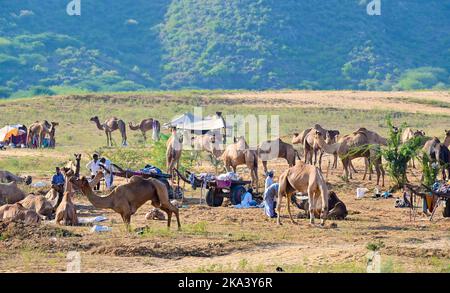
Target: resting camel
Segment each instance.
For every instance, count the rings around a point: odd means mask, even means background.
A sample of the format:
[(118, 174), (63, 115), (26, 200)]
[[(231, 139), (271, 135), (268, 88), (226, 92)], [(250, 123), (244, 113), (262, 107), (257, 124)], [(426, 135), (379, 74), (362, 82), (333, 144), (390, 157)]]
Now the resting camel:
[(24, 208), (35, 211), (38, 215), (43, 216), (41, 217), (51, 218), (55, 209), (55, 207), (57, 203), (57, 198), (52, 201), (48, 200), (45, 196), (41, 195), (29, 194), (27, 197), (19, 202)]
[(32, 176), (20, 177), (10, 172), (5, 170), (0, 170), (0, 182), (4, 182), (9, 183), (7, 182), (25, 183), (26, 185), (30, 185), (32, 182)]
[(179, 217), (179, 210), (170, 203), (167, 188), (163, 183), (153, 178), (145, 179), (138, 176), (132, 176), (128, 183), (121, 185), (117, 187), (105, 197), (97, 196), (92, 190), (87, 179), (84, 177), (77, 179), (73, 176), (70, 180), (71, 183), (78, 187), (81, 191), (96, 208), (105, 209), (111, 209), (120, 214), (126, 226), (129, 227), (131, 220), (131, 216), (145, 203), (150, 200), (153, 206), (162, 210), (168, 214), (168, 221), (167, 226), (170, 227), (172, 213), (175, 213), (179, 230), (181, 227)]
[(18, 188), (16, 182), (12, 182), (8, 183), (0, 183), (0, 205), (5, 204), (12, 204), (20, 201), (24, 199), (25, 198), (25, 194), (22, 190)]
[(134, 131), (139, 130), (140, 130), (143, 136), (145, 141), (147, 140), (146, 133), (148, 131), (152, 130), (153, 132), (152, 139), (155, 141), (159, 141), (160, 133), (160, 122), (157, 120), (152, 118), (148, 118), (141, 121), (139, 125), (134, 125), (131, 121), (129, 124), (130, 129)]
[(73, 202), (72, 201), (72, 196), (73, 192), (70, 192), (66, 191), (61, 202), (56, 211), (55, 220), (55, 221), (59, 226), (63, 220), (63, 225), (67, 225), (74, 226), (78, 225), (78, 220), (75, 206)]
[(227, 146), (221, 158), (227, 171), (228, 172), (232, 171), (236, 173), (237, 166), (245, 164), (250, 170), (252, 180), (252, 184), (255, 188), (256, 193), (258, 193), (258, 158), (257, 151), (253, 150), (250, 150), (248, 145), (243, 136), (238, 138), (234, 137), (234, 143)]
[(266, 141), (261, 143), (258, 147), (258, 156), (262, 161), (265, 175), (267, 172), (267, 161), (273, 159), (280, 158), (284, 158), (288, 163), (290, 168), (295, 165), (296, 156), (300, 160), (298, 153), (291, 144), (286, 143), (279, 139)]
[(328, 188), (321, 171), (317, 167), (298, 161), (295, 166), (291, 167), (281, 174), (279, 181), (280, 186), (279, 187), (277, 203), (277, 223), (281, 226), (280, 216), (281, 204), (283, 196), (287, 198), (287, 207), (290, 218), (293, 223), (296, 223), (292, 216), (290, 208), (291, 195), (297, 192), (308, 193), (309, 202), (310, 224), (314, 224), (315, 214), (316, 211), (320, 206), (321, 212), (320, 211), (321, 225), (323, 226), (327, 217), (328, 209)]
[(182, 153), (183, 136), (178, 134), (176, 128), (172, 128), (171, 131), (172, 135), (171, 136), (168, 140), (166, 144), (167, 147), (166, 152), (166, 162), (167, 170), (168, 174), (172, 175), (172, 178), (175, 178), (175, 173), (174, 168), (178, 169), (179, 167), (179, 161), (181, 157)]
[[(348, 213), (345, 205), (337, 196), (335, 192), (331, 191), (330, 190), (329, 195), (328, 205), (329, 211), (326, 219), (337, 220), (343, 220), (347, 217)], [(293, 203), (300, 209), (306, 212), (307, 217), (309, 217), (309, 203), (308, 199), (303, 200), (299, 202), (297, 198), (296, 198), (294, 194), (291, 198)], [(315, 212), (315, 217), (319, 217), (321, 213)]]
[[(350, 163), (353, 159), (362, 157), (367, 159), (369, 163), (373, 160), (377, 174), (377, 186), (379, 183), (381, 174), (382, 179), (382, 186), (384, 186), (384, 177), (385, 173), (382, 165), (381, 158), (378, 154), (376, 147), (370, 142), (368, 137), (365, 132), (360, 129), (350, 135), (345, 136), (336, 143), (331, 145), (327, 144), (322, 136), (321, 132), (317, 131), (315, 137), (315, 142), (327, 153), (332, 154), (336, 154), (341, 158), (344, 168), (346, 178), (352, 179), (352, 174), (350, 166)], [(366, 172), (363, 179), (364, 180), (366, 176), (368, 166), (366, 166)], [(369, 180), (371, 180), (371, 171), (369, 174)]]
[(112, 146), (113, 142), (112, 136), (112, 132), (118, 130), (120, 131), (122, 139), (122, 146), (126, 146), (127, 144), (126, 128), (125, 123), (123, 120), (116, 118), (118, 117), (113, 117), (107, 120), (102, 124), (101, 124), (99, 119), (98, 116), (93, 116), (95, 117), (90, 118), (90, 121), (95, 123), (98, 129), (104, 131), (105, 131), (106, 136), (107, 140), (107, 146)]
[(27, 144), (29, 148), (33, 148), (35, 146), (34, 142), (36, 138), (36, 145), (38, 148), (42, 147), (45, 136), (49, 133), (52, 125), (46, 120), (42, 122), (37, 121), (31, 124), (28, 129)]
[(315, 124), (313, 128), (306, 129), (301, 134), (295, 133), (292, 141), (293, 144), (303, 144), (304, 148), (305, 156), (305, 163), (313, 164), (312, 158), (314, 153), (314, 165), (318, 164), (317, 163), (317, 155), (318, 151), (320, 151), (318, 163), (321, 170), (321, 164), (322, 160), (323, 152), (320, 147), (314, 144), (314, 135), (316, 131), (320, 131), (323, 137), (329, 137), (330, 140), (329, 143), (333, 143), (336, 141), (336, 137), (340, 134), (338, 130), (327, 130), (323, 128), (318, 124)]
[(27, 209), (24, 207), (19, 203), (14, 203), (16, 204), (7, 204), (0, 207), (0, 220), (9, 220), (14, 222), (21, 221), (25, 222), (27, 224), (40, 223), (41, 219), (37, 213), (35, 211)]
[[(416, 137), (423, 137), (425, 136), (425, 132), (422, 130), (418, 130), (414, 131), (410, 128), (406, 128), (403, 132), (401, 138), (401, 143), (405, 143), (412, 139)], [(412, 166), (414, 169), (416, 168), (415, 163), (414, 156), (411, 160), (412, 162)]]

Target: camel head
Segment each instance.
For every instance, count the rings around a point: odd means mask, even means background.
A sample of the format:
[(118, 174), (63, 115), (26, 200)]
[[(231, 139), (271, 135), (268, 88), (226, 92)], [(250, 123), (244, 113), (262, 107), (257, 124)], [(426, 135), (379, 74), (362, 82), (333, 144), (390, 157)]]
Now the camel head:
[(85, 176), (81, 177), (83, 178), (77, 179), (76, 177), (72, 176), (71, 178), (70, 176), (69, 182), (71, 183), (78, 188), (82, 190), (84, 188), (90, 188), (89, 182)]
[(416, 130), (414, 133), (414, 137), (421, 137), (425, 136), (425, 132), (422, 130)]
[(77, 162), (81, 161), (81, 156), (83, 155), (79, 154), (74, 154), (75, 159)]
[(214, 144), (215, 144), (216, 140), (216, 135), (214, 134), (209, 137), (211, 138), (209, 138), (211, 143)]
[(32, 177), (30, 176), (26, 176), (24, 179), (24, 181), (26, 185), (30, 185), (32, 182)]
[(338, 137), (340, 134), (341, 133), (337, 130), (328, 130), (326, 133), (326, 137), (325, 139), (327, 144), (331, 144), (336, 142)]
[(59, 123), (57, 122), (52, 121), (51, 123), (52, 127), (59, 126)]
[(445, 133), (446, 137), (450, 137), (450, 130), (445, 130)]
[(98, 116), (93, 116), (95, 117), (91, 117), (90, 120), (91, 122), (95, 122), (99, 121), (99, 120)]

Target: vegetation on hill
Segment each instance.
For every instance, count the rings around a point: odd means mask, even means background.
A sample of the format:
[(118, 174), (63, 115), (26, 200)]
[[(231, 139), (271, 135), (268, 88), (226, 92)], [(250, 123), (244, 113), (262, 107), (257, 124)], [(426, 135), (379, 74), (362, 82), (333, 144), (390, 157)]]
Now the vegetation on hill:
[(286, 0), (248, 0), (232, 1), (210, 0), (124, 0), (120, 1), (82, 0), (82, 16), (67, 16), (65, 1), (53, 0), (44, 1), (25, 0), (21, 1), (3, 1), (0, 13), (0, 97), (36, 95), (48, 95), (78, 91), (132, 91), (144, 89), (214, 88), (227, 89), (277, 89), (281, 88), (314, 89), (406, 90), (415, 89), (448, 89), (450, 85), (450, 17), (450, 3), (436, 0), (383, 1), (382, 16), (368, 16), (366, 10), (367, 0), (312, 0), (308, 1)]

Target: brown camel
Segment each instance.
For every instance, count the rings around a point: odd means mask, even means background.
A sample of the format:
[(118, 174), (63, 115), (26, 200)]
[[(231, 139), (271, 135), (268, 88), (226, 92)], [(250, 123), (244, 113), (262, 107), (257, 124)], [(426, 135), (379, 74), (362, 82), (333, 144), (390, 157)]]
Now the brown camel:
[[(401, 142), (404, 143), (405, 143), (412, 139), (416, 137), (423, 137), (425, 136), (425, 132), (423, 130), (419, 130), (413, 131), (414, 130), (410, 128), (406, 128), (403, 132), (401, 138)], [(416, 168), (415, 163), (414, 156), (411, 160), (412, 162), (412, 166), (414, 169)]]
[(9, 183), (0, 183), (0, 205), (5, 204), (12, 204), (20, 201), (24, 199), (25, 197), (25, 193), (17, 186), (16, 182), (11, 182)]
[(165, 185), (156, 179), (151, 178), (147, 179), (137, 176), (132, 176), (128, 183), (121, 185), (117, 187), (105, 197), (97, 196), (92, 190), (87, 179), (84, 177), (77, 179), (73, 176), (70, 180), (71, 183), (78, 187), (81, 191), (96, 208), (107, 209), (111, 209), (120, 214), (127, 227), (129, 227), (131, 220), (131, 216), (145, 203), (150, 200), (153, 206), (162, 210), (168, 214), (168, 227), (170, 227), (172, 213), (175, 213), (179, 230), (181, 227), (179, 217), (179, 210), (170, 203), (167, 189)]
[(227, 146), (221, 158), (227, 171), (228, 172), (232, 171), (236, 173), (237, 166), (245, 164), (250, 171), (251, 176), (252, 180), (252, 187), (253, 185), (257, 194), (258, 192), (258, 158), (257, 151), (249, 149), (249, 147), (243, 136), (238, 138), (234, 137), (234, 143)]
[(90, 118), (90, 121), (95, 123), (98, 129), (104, 131), (105, 131), (106, 136), (107, 140), (107, 146), (112, 146), (113, 142), (112, 136), (112, 132), (118, 130), (120, 131), (122, 139), (122, 146), (126, 146), (127, 144), (126, 128), (125, 123), (123, 120), (116, 118), (118, 117), (113, 117), (107, 120), (102, 124), (101, 124), (99, 119), (98, 116), (93, 116), (95, 117)]
[(27, 209), (24, 207), (19, 203), (14, 203), (16, 204), (7, 204), (0, 207), (0, 220), (4, 220), (16, 222), (19, 221), (26, 222), (24, 223), (29, 224), (40, 223), (41, 219), (37, 213), (35, 211)]
[(56, 126), (59, 126), (59, 123), (57, 122), (51, 122), (51, 126), (49, 130), (49, 142), (50, 140), (49, 147), (51, 148), (55, 148), (56, 144), (55, 133), (56, 135)]
[[(34, 148), (35, 146), (39, 148), (43, 146), (43, 142), (46, 135), (47, 134), (49, 134), (52, 125), (46, 120), (42, 122), (37, 121), (30, 125), (28, 129), (27, 144), (29, 148)], [(36, 144), (33, 143), (36, 142)]]
[(321, 171), (317, 167), (298, 161), (295, 166), (291, 167), (281, 174), (279, 181), (280, 186), (279, 187), (277, 203), (277, 223), (281, 226), (280, 216), (281, 204), (283, 196), (287, 198), (287, 207), (290, 218), (293, 223), (296, 223), (292, 216), (290, 208), (291, 195), (297, 192), (308, 193), (309, 205), (310, 223), (314, 225), (315, 213), (320, 208), (321, 224), (323, 226), (327, 217), (328, 209), (328, 188)]
[(29, 186), (32, 182), (32, 176), (20, 177), (10, 172), (5, 170), (0, 170), (0, 182), (3, 182), (10, 183), (8, 182), (24, 183)]
[(176, 128), (172, 128), (171, 131), (172, 135), (171, 136), (168, 140), (166, 144), (167, 149), (166, 150), (166, 160), (167, 172), (172, 175), (172, 178), (175, 178), (175, 169), (179, 169), (179, 161), (181, 157), (182, 153), (183, 145), (183, 136), (178, 134)]
[(129, 124), (130, 129), (134, 131), (139, 130), (140, 130), (143, 136), (145, 141), (147, 140), (146, 133), (148, 131), (152, 130), (153, 132), (152, 139), (155, 141), (159, 141), (160, 133), (160, 122), (157, 120), (152, 118), (148, 118), (141, 121), (139, 125), (134, 125), (131, 121)]
[(72, 201), (72, 196), (73, 192), (66, 191), (62, 200), (56, 211), (55, 220), (55, 221), (59, 226), (61, 223), (62, 220), (64, 225), (68, 226), (66, 225), (74, 226), (78, 225), (78, 220), (75, 206), (73, 202)]
[(221, 140), (217, 139), (215, 134), (211, 135), (212, 134), (206, 134), (204, 135), (192, 136), (191, 139), (191, 146), (193, 150), (198, 151), (205, 151), (209, 153), (215, 157), (216, 158), (220, 158), (222, 155), (224, 151), (221, 144)]
[[(433, 137), (433, 138), (427, 141), (424, 145), (421, 151), (428, 155), (428, 157), (433, 158), (435, 157), (436, 150), (435, 149), (441, 142), (437, 137)], [(444, 146), (449, 147), (450, 145), (450, 132), (449, 130), (445, 130), (445, 136), (443, 144)]]
[(296, 156), (300, 160), (298, 153), (291, 144), (285, 143), (279, 137), (278, 139), (265, 141), (261, 143), (258, 147), (258, 156), (262, 161), (265, 175), (267, 172), (267, 161), (273, 159), (280, 158), (284, 158), (288, 163), (290, 168), (295, 165)]
[[(337, 196), (335, 192), (329, 190), (329, 196), (328, 205), (329, 211), (326, 219), (335, 220), (343, 220), (347, 217), (348, 213), (346, 206)], [(309, 216), (309, 203), (308, 199), (300, 200), (294, 195), (291, 198), (293, 203), (300, 209), (305, 211), (308, 218)], [(320, 213), (315, 211), (315, 217), (320, 217)]]
[(27, 197), (19, 202), (24, 208), (35, 211), (38, 214), (43, 217), (50, 218), (53, 214), (57, 199), (52, 202), (48, 200), (45, 196), (41, 195), (29, 194)]
[[(340, 133), (336, 130), (327, 130), (322, 127), (318, 124), (315, 124), (313, 128), (306, 129), (301, 134), (295, 133), (292, 142), (294, 144), (303, 144), (304, 148), (305, 156), (305, 163), (313, 164), (313, 153), (314, 155), (314, 165), (319, 164), (319, 168), (321, 169), (321, 165), (323, 153), (323, 150), (320, 149), (320, 147), (314, 144), (314, 135), (316, 131), (320, 131), (323, 137), (329, 137), (331, 143), (335, 142), (336, 138)], [(320, 151), (319, 158), (317, 161), (317, 153)]]
[[(382, 186), (384, 186), (384, 178), (385, 172), (381, 160), (381, 156), (378, 155), (377, 146), (370, 143), (369, 139), (365, 132), (360, 129), (351, 135), (344, 136), (336, 144), (327, 144), (319, 131), (316, 132), (315, 141), (326, 153), (332, 154), (336, 154), (341, 158), (344, 168), (346, 178), (352, 179), (352, 174), (350, 166), (351, 161), (356, 158), (366, 158), (370, 166), (366, 166), (366, 171), (363, 180), (365, 179), (367, 172), (367, 168), (371, 166), (369, 162), (373, 161), (377, 174), (377, 186), (379, 183), (381, 174), (382, 179)], [(371, 180), (371, 171), (369, 174), (369, 180)]]

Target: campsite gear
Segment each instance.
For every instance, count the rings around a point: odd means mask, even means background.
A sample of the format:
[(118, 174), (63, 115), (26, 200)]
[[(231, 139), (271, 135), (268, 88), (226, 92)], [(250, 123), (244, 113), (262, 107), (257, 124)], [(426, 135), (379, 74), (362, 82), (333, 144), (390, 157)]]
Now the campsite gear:
[(357, 188), (356, 191), (356, 199), (360, 199), (364, 197), (366, 193), (366, 192), (370, 191), (366, 188)]
[(165, 220), (165, 216), (164, 213), (160, 212), (162, 211), (156, 208), (153, 208), (152, 210), (145, 215), (145, 219), (148, 220)]
[(0, 142), (7, 142), (12, 141), (10, 142), (16, 145), (25, 144), (26, 142), (26, 137), (27, 133), (26, 129), (27, 128), (22, 125), (8, 125), (0, 129)]
[(107, 226), (95, 225), (94, 225), (91, 230), (92, 233), (108, 232), (112, 231), (112, 228)]
[[(214, 176), (210, 176), (201, 178), (193, 173), (186, 170), (186, 176), (182, 175), (176, 168), (175, 171), (182, 180), (198, 188), (204, 188), (208, 190), (206, 196), (206, 202), (208, 206), (215, 207), (221, 206), (223, 202), (224, 197), (229, 198), (232, 204), (235, 205), (241, 203), (242, 197), (247, 191), (244, 185), (249, 185), (252, 181), (244, 181), (239, 179), (236, 174), (231, 172), (226, 174), (222, 174), (216, 177)], [(219, 187), (224, 185), (226, 183), (217, 183), (221, 180), (220, 178), (231, 181), (230, 187)], [(234, 179), (238, 178), (238, 180)]]
[(46, 187), (48, 184), (41, 181), (37, 182), (36, 182), (31, 185), (33, 187), (37, 188)]
[(98, 216), (96, 217), (79, 217), (78, 220), (79, 224), (88, 224), (102, 222), (107, 220), (107, 218), (103, 216)]
[[(450, 208), (448, 208), (450, 199), (450, 192), (445, 192), (434, 191), (432, 187), (431, 190), (428, 186), (422, 184), (420, 187), (409, 184), (405, 184), (411, 192), (411, 203), (415, 203), (414, 202), (414, 196), (422, 197), (423, 206), (423, 210), (427, 215), (429, 210), (431, 213), (429, 220), (432, 221), (435, 213), (441, 203), (445, 203), (443, 214), (444, 217), (450, 217)], [(414, 204), (412, 204), (411, 207), (410, 217), (414, 216), (415, 219), (415, 209)], [(436, 183), (433, 187), (439, 186)]]
[(386, 191), (382, 194), (383, 198), (385, 198), (386, 199), (392, 197), (392, 194), (390, 192)]

